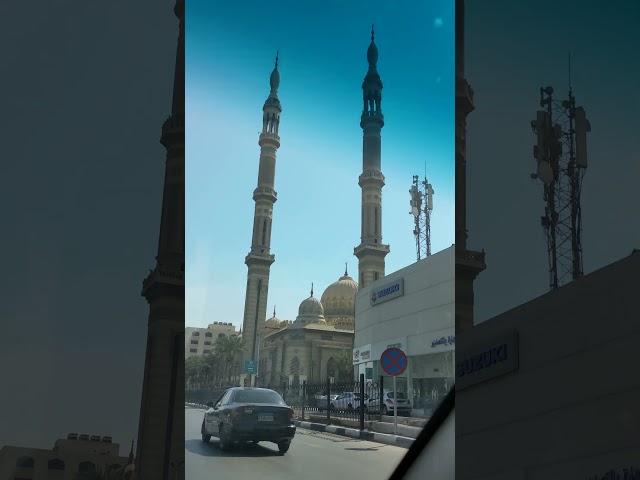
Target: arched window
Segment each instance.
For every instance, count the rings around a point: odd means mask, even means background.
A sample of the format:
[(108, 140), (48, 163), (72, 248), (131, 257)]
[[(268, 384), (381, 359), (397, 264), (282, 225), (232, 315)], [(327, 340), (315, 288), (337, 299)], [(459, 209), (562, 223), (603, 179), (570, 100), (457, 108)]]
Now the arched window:
[(23, 456), (25, 457), (20, 457), (16, 462), (16, 466), (20, 468), (34, 468), (34, 459), (31, 457)]
[(261, 243), (263, 246), (266, 245), (265, 241), (266, 237), (266, 233), (267, 221), (266, 219), (263, 220), (262, 237), (262, 243)]
[(330, 377), (336, 377), (336, 370), (337, 368), (336, 364), (336, 360), (332, 357), (331, 356), (327, 362), (327, 376)]
[(374, 209), (374, 233), (376, 237), (379, 235), (379, 224), (378, 213), (378, 209), (376, 206)]
[(290, 374), (293, 375), (299, 374), (300, 367), (300, 363), (298, 357), (296, 356), (291, 360), (290, 365)]
[(64, 470), (65, 468), (65, 462), (59, 458), (55, 458), (48, 461), (48, 469), (51, 470)]
[(81, 473), (86, 473), (95, 472), (96, 470), (96, 466), (93, 462), (87, 461), (85, 461), (80, 463), (78, 467), (78, 471)]

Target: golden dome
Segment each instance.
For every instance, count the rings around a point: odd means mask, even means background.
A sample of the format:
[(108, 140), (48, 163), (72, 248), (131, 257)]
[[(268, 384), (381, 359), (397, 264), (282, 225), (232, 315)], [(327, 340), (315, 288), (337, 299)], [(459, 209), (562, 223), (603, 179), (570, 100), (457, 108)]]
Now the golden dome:
[(355, 300), (358, 289), (357, 283), (346, 273), (336, 281), (327, 287), (322, 295), (321, 300), (325, 316), (355, 316)]

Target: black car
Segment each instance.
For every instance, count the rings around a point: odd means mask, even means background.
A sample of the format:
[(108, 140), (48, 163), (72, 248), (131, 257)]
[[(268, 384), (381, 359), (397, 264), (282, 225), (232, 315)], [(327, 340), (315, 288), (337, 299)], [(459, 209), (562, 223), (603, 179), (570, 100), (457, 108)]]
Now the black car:
[(295, 434), (296, 428), (293, 422), (293, 409), (286, 404), (281, 396), (275, 391), (263, 388), (234, 387), (226, 390), (215, 404), (211, 404), (205, 413), (201, 429), (203, 442), (209, 442), (211, 436), (219, 437), (219, 445), (222, 450), (227, 450), (236, 442), (251, 442), (268, 441), (276, 443), (280, 454), (284, 454), (289, 448)]

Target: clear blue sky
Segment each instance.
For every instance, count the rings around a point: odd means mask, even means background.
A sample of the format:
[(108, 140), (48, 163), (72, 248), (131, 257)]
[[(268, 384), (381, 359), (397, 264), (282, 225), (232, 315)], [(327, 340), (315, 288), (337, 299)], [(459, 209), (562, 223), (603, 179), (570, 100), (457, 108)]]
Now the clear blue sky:
[(275, 187), (279, 196), (274, 208), (271, 246), (276, 259), (271, 269), (268, 306), (270, 312), (276, 304), (279, 318), (295, 319), (299, 303), (308, 296), (313, 281), (317, 296), (343, 273), (346, 261), (351, 275), (357, 279), (357, 261), (352, 250), (360, 241), (360, 189), (357, 182), (362, 166), (362, 133), (359, 123), (362, 106), (361, 82), (367, 70), (366, 50), (370, 42), (370, 25), (374, 22), (379, 53), (378, 69), (384, 84), (382, 105), (386, 123), (382, 131), (382, 169), (387, 181), (383, 191), (383, 240), (392, 247), (385, 266), (389, 273), (416, 261), (408, 192), (413, 174), (423, 174), (426, 160), (427, 175), (435, 190), (431, 245), (434, 252), (449, 247), (454, 241), (454, 11), (452, 0), (421, 2), (398, 1), (218, 2), (191, 0), (187, 9), (186, 54), (186, 86), (187, 158), (186, 179), (187, 325), (203, 326), (214, 321), (227, 321), (241, 327), (247, 271), (243, 260), (250, 246), (254, 203), (251, 196), (257, 181), (259, 152), (258, 135), (262, 125), (262, 106), (269, 92), (269, 78), (276, 50), (280, 51), (281, 146), (277, 156)]

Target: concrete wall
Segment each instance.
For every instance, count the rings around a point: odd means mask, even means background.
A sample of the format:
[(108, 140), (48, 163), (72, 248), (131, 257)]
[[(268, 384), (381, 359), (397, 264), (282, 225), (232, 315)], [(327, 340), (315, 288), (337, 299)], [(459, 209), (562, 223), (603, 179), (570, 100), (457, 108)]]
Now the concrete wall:
[[(371, 343), (371, 360), (378, 360), (388, 343), (403, 343), (403, 348), (409, 356), (435, 353), (454, 349), (454, 345), (432, 347), (432, 340), (444, 336), (454, 335), (454, 248), (450, 247), (429, 257), (390, 274), (359, 291), (356, 298), (355, 339), (355, 348)], [(393, 281), (404, 277), (404, 296), (372, 306), (370, 300), (372, 289)]]
[(640, 471), (640, 374), (638, 355), (640, 340), (640, 297), (638, 289), (640, 270), (640, 254), (636, 253), (619, 262), (580, 279), (562, 288), (489, 320), (457, 336), (457, 362), (479, 345), (489, 345), (504, 332), (515, 330), (518, 336), (518, 370), (458, 390), (456, 401), (457, 416), (456, 433), (457, 477), (463, 479), (525, 479), (532, 480), (553, 478), (574, 479), (602, 478), (608, 471), (634, 467)]

